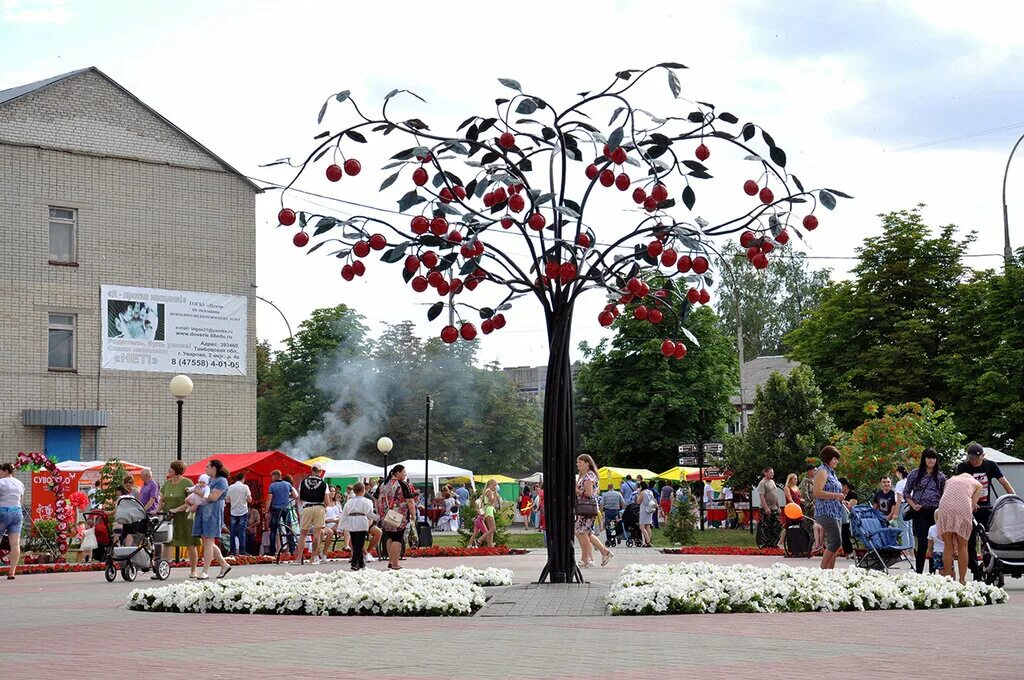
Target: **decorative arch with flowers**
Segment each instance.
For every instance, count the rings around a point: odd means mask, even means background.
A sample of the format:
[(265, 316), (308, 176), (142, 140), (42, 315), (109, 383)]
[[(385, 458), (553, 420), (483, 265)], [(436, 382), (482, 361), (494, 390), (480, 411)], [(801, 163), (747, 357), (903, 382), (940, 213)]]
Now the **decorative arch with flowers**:
[(40, 452), (19, 452), (14, 466), (18, 469), (30, 469), (34, 471), (45, 469), (50, 473), (51, 477), (49, 488), (55, 495), (56, 545), (58, 554), (54, 557), (57, 562), (64, 562), (69, 545), (71, 532), (75, 530), (75, 510), (70, 501), (66, 496), (68, 492), (68, 480), (64, 478), (57, 466), (57, 462)]

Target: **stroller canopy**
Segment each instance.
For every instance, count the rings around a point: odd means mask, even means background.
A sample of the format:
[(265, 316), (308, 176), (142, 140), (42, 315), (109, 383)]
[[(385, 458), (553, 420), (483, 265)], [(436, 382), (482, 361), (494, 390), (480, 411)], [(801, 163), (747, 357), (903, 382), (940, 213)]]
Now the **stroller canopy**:
[(147, 514), (143, 505), (135, 498), (131, 496), (123, 496), (117, 500), (115, 508), (114, 521), (126, 525), (135, 524), (143, 521), (147, 518)]
[(1009, 545), (1024, 543), (1024, 499), (1016, 495), (1004, 495), (999, 498), (993, 507), (988, 534), (990, 542), (996, 545)]

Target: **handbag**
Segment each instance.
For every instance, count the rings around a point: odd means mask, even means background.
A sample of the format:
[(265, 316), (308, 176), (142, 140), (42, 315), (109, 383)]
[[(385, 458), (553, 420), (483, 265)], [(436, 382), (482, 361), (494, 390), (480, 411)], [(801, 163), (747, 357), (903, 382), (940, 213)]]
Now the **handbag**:
[(388, 510), (383, 519), (382, 524), (385, 530), (390, 531), (397, 531), (401, 526), (405, 519), (403, 514), (392, 508)]
[(906, 506), (901, 516), (904, 521), (910, 521), (914, 519), (916, 515), (916, 511), (907, 503)]
[(596, 499), (592, 498), (580, 498), (576, 501), (575, 514), (582, 517), (596, 517), (598, 514), (598, 508)]
[(84, 551), (98, 549), (98, 543), (95, 532), (95, 528), (89, 528), (84, 531), (80, 546), (80, 549)]

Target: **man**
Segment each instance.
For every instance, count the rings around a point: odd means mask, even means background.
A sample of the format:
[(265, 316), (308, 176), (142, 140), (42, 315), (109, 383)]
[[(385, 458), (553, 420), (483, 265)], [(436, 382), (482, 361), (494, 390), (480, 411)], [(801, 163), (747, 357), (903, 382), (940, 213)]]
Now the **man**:
[(621, 492), (615, 490), (613, 485), (609, 484), (605, 493), (600, 496), (604, 511), (604, 520), (606, 535), (606, 543), (610, 544), (612, 540), (612, 527), (618, 528), (617, 535), (623, 535), (620, 525), (620, 519), (622, 511), (626, 508), (626, 503)]
[[(984, 448), (975, 441), (968, 446), (967, 459), (959, 464), (954, 474), (969, 473), (982, 485), (981, 495), (978, 502), (978, 508), (974, 515), (975, 520), (985, 528), (989, 525), (992, 504), (989, 492), (993, 479), (998, 480), (1007, 495), (1016, 493), (1011, 484), (1005, 477), (996, 463), (985, 459)], [(977, 528), (975, 527), (969, 539), (968, 550), (969, 565), (975, 580), (982, 580), (982, 571), (977, 559)]]
[(628, 505), (632, 503), (637, 491), (637, 484), (632, 479), (632, 475), (627, 475), (620, 486), (620, 492), (624, 500), (625, 505)]
[(152, 476), (152, 471), (148, 468), (144, 468), (141, 472), (142, 487), (140, 488), (138, 499), (149, 515), (153, 515), (157, 513), (160, 503), (159, 488)]
[(460, 506), (463, 507), (467, 506), (469, 504), (470, 494), (469, 490), (467, 488), (465, 483), (461, 483), (455, 491), (455, 493), (458, 498)]
[(321, 463), (315, 463), (310, 474), (300, 483), (299, 494), (299, 500), (301, 504), (300, 525), (300, 535), (298, 543), (298, 551), (293, 562), (300, 565), (303, 561), (306, 535), (312, 535), (312, 556), (311, 563), (315, 565), (320, 564), (320, 548), (326, 516), (325, 506), (328, 492), (328, 484), (323, 478), (326, 471), (325, 466)]
[[(282, 518), (286, 515), (292, 500), (293, 489), (291, 485), (283, 480), (281, 470), (274, 470), (271, 474), (271, 483), (269, 487), (264, 510), (270, 516), (270, 534), (269, 543), (270, 555), (277, 555), (278, 551), (277, 544)], [(294, 536), (288, 533), (290, 553), (295, 554)]]
[(815, 473), (817, 468), (812, 464), (807, 464), (805, 468), (805, 475), (799, 485), (799, 489), (801, 497), (803, 514), (807, 517), (813, 519), (814, 515), (814, 501), (813, 490)]
[[(762, 515), (768, 514), (776, 516), (779, 512), (779, 503), (777, 493), (777, 486), (774, 481), (774, 471), (772, 467), (766, 467), (763, 471), (763, 477), (756, 487), (759, 495)], [(762, 521), (767, 518), (762, 517)]]
[(244, 481), (244, 473), (239, 472), (234, 477), (234, 483), (229, 486), (227, 493), (228, 502), (230, 507), (230, 546), (231, 554), (237, 557), (239, 553), (246, 554), (246, 539), (249, 514), (249, 504), (252, 499), (252, 494), (250, 489)]
[(872, 497), (871, 504), (886, 516), (887, 520), (891, 522), (895, 519), (898, 508), (895, 490), (892, 487), (892, 482), (890, 476), (883, 476), (880, 480), (880, 489), (875, 491)]
[[(705, 515), (707, 515), (709, 507), (715, 504), (715, 494), (714, 489), (709, 480), (705, 480), (702, 495), (702, 502)], [(706, 520), (710, 526), (718, 527), (718, 522), (712, 523), (707, 517)]]

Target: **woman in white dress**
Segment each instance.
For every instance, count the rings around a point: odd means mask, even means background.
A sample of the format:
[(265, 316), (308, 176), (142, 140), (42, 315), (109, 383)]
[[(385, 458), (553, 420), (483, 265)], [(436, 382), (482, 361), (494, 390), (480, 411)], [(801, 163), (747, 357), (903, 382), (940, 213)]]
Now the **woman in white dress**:
[(651, 538), (653, 521), (653, 517), (658, 508), (653, 494), (645, 480), (640, 483), (640, 517), (639, 521), (643, 540), (643, 547), (651, 547)]

